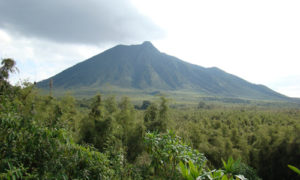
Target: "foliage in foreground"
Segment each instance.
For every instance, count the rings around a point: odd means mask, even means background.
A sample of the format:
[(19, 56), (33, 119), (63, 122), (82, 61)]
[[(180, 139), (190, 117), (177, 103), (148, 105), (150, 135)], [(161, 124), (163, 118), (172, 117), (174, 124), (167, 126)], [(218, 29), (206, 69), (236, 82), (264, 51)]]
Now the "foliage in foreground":
[[(10, 72), (13, 72), (15, 63), (10, 59), (6, 59), (2, 61), (3, 66), (0, 69), (0, 179), (111, 179), (114, 173), (107, 155), (99, 152), (94, 148), (87, 146), (82, 146), (75, 143), (72, 137), (74, 133), (74, 119), (76, 112), (70, 106), (62, 107), (60, 102), (56, 101), (51, 97), (41, 97), (35, 94), (33, 86), (27, 83), (22, 86), (11, 86), (7, 81)], [(62, 100), (63, 104), (68, 102)]]
[[(90, 101), (79, 101), (84, 103), (76, 105), (77, 101), (69, 95), (57, 99), (51, 96), (41, 96), (37, 94), (36, 89), (32, 84), (26, 83), (21, 86), (13, 86), (8, 83), (9, 72), (14, 72), (14, 63), (7, 60), (6, 67), (0, 69), (0, 179), (105, 179), (196, 179), (200, 177), (204, 179), (228, 179), (237, 178), (258, 179), (255, 170), (243, 163), (251, 165), (257, 169), (259, 175), (265, 179), (295, 179), (297, 175), (287, 168), (287, 163), (299, 167), (300, 113), (299, 109), (290, 109), (278, 111), (272, 110), (242, 109), (222, 109), (210, 108), (168, 109), (166, 98), (161, 98), (159, 103), (149, 102), (145, 110), (136, 110), (126, 97), (117, 102), (113, 96), (105, 99), (98, 95)], [(174, 131), (166, 131), (170, 128)]]
[(145, 144), (148, 152), (151, 156), (152, 161), (150, 166), (154, 167), (154, 174), (162, 177), (169, 178), (174, 179), (172, 178), (178, 177), (178, 165), (180, 161), (187, 162), (191, 161), (199, 166), (203, 166), (206, 160), (205, 156), (192, 148), (181, 141), (180, 137), (176, 136), (174, 132), (170, 131), (168, 133), (164, 134), (152, 133), (148, 132), (145, 136)]
[(3, 179), (15, 178), (54, 179), (73, 179), (75, 178), (86, 179), (90, 178), (95, 179), (110, 179), (114, 172), (110, 167), (110, 163), (106, 155), (101, 153), (90, 147), (86, 147), (75, 144), (69, 134), (65, 129), (54, 126), (39, 126), (38, 120), (24, 117), (19, 114), (20, 109), (17, 108), (14, 103), (10, 103), (8, 99), (1, 97), (0, 126), (0, 178)]
[[(32, 86), (27, 86), (23, 88), (10, 86), (6, 88), (6, 94), (1, 96), (0, 147), (0, 153), (1, 157), (0, 166), (0, 178), (5, 179), (13, 178), (23, 179), (27, 178), (38, 179), (111, 179), (115, 178), (134, 179), (148, 178), (171, 179), (180, 179), (184, 178), (179, 169), (179, 162), (191, 162), (201, 168), (205, 166), (206, 159), (205, 156), (182, 142), (181, 138), (175, 135), (175, 133), (170, 131), (164, 134), (154, 133), (146, 133), (144, 145), (151, 158), (151, 164), (145, 168), (152, 170), (148, 177), (139, 170), (139, 166), (132, 165), (128, 162), (131, 158), (125, 150), (130, 149), (130, 145), (133, 140), (131, 135), (135, 130), (130, 128), (135, 127), (129, 122), (132, 120), (134, 112), (127, 99), (124, 99), (120, 104), (120, 108), (112, 108), (109, 101), (102, 105), (100, 96), (96, 96), (86, 123), (94, 123), (94, 126), (89, 126), (89, 131), (84, 131), (83, 135), (89, 135), (92, 140), (90, 144), (95, 145), (96, 149), (84, 144), (80, 145), (75, 142), (73, 136), (77, 137), (76, 134), (76, 112), (72, 109), (66, 109), (57, 101), (51, 97), (41, 97), (34, 94), (34, 90)], [(109, 126), (102, 126), (97, 127), (97, 124), (105, 123), (107, 119), (110, 121)], [(164, 117), (163, 111), (158, 111), (159, 117)], [(117, 128), (118, 132), (110, 133), (113, 128)], [(94, 138), (104, 138), (104, 141), (95, 140)], [(88, 143), (89, 138), (85, 138), (83, 142)], [(130, 134), (125, 132), (125, 130), (131, 130)], [(90, 136), (90, 132), (96, 133)], [(82, 141), (79, 135), (79, 142)], [(66, 103), (65, 99), (61, 100)], [(37, 103), (40, 107), (36, 107)]]
[[(223, 161), (224, 165), (222, 169), (216, 169), (210, 170), (206, 164), (207, 160), (205, 156), (184, 143), (180, 137), (176, 136), (174, 132), (169, 131), (165, 134), (161, 134), (148, 132), (145, 136), (145, 141), (146, 147), (150, 155), (152, 160), (151, 165), (154, 169), (153, 176), (157, 178), (172, 179), (184, 179), (188, 180), (205, 179), (218, 179), (222, 180), (233, 179), (259, 179), (251, 168), (240, 162), (240, 160), (234, 160), (230, 157), (227, 162)], [(247, 175), (247, 178), (243, 175)]]
[(177, 109), (170, 112), (172, 128), (169, 128), (175, 130), (177, 135), (181, 136), (183, 140), (190, 143), (192, 147), (203, 153), (209, 159), (208, 163), (210, 166), (219, 167), (223, 166), (221, 159), (227, 159), (231, 156), (235, 159), (241, 158), (242, 162), (256, 169), (258, 175), (264, 179), (296, 179), (296, 175), (287, 167), (288, 163), (297, 167), (300, 166), (300, 109), (260, 109), (256, 107), (251, 107), (247, 108), (241, 107), (237, 108), (199, 109), (192, 109), (192, 108), (180, 110)]

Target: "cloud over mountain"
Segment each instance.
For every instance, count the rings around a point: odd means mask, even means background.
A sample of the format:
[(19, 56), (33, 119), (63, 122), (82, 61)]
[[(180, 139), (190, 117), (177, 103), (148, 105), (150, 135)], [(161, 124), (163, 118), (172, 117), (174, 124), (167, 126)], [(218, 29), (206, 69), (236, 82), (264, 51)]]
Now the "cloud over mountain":
[(65, 0), (28, 0), (24, 1), (14, 0), (0, 0), (0, 28), (4, 29), (8, 32), (28, 37), (40, 38), (57, 42), (68, 43), (88, 44), (99, 45), (107, 43), (122, 42), (138, 42), (147, 39), (155, 39), (163, 36), (163, 31), (158, 27), (148, 18), (140, 14), (136, 8), (127, 0), (116, 0), (112, 1), (98, 0), (87, 0), (83, 1)]

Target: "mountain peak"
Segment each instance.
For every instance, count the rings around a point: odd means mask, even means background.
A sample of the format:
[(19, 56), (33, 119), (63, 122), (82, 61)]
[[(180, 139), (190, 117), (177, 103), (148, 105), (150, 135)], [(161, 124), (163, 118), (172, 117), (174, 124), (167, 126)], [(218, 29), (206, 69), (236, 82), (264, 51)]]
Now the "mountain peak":
[(65, 90), (74, 89), (79, 93), (88, 92), (86, 89), (91, 93), (97, 90), (105, 90), (106, 83), (121, 90), (129, 89), (148, 92), (149, 91), (175, 91), (196, 92), (202, 95), (228, 97), (234, 97), (250, 99), (268, 99), (282, 100), (287, 98), (282, 95), (277, 93), (268, 88), (255, 85), (228, 73), (216, 68), (205, 68), (187, 63), (175, 57), (162, 53), (157, 49), (153, 45), (150, 41), (146, 41), (141, 44), (129, 45), (119, 45), (65, 70), (51, 78), (38, 83), (38, 87), (45, 89), (49, 86), (50, 79), (52, 79), (56, 88)]
[(158, 51), (158, 49), (149, 41), (145, 41), (140, 45), (143, 47), (148, 49), (152, 49)]
[(145, 41), (141, 44), (147, 46), (152, 46), (154, 45), (150, 42), (152, 41)]

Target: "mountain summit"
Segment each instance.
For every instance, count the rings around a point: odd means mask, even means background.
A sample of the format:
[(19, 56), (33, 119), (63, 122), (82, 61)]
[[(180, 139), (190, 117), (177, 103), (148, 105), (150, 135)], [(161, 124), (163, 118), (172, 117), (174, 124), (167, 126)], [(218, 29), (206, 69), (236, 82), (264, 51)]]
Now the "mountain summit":
[(148, 41), (138, 45), (118, 45), (71, 67), (52, 77), (38, 83), (38, 87), (44, 88), (48, 88), (50, 79), (53, 79), (53, 83), (54, 87), (59, 89), (70, 90), (74, 89), (78, 90), (91, 88), (101, 90), (103, 87), (108, 85), (122, 89), (122, 88), (149, 91), (185, 91), (198, 93), (202, 95), (214, 96), (231, 97), (254, 99), (264, 99), (277, 100), (286, 99), (286, 97), (262, 85), (256, 85), (248, 82), (236, 76), (227, 73), (217, 68), (206, 68), (185, 62), (175, 57), (162, 53)]

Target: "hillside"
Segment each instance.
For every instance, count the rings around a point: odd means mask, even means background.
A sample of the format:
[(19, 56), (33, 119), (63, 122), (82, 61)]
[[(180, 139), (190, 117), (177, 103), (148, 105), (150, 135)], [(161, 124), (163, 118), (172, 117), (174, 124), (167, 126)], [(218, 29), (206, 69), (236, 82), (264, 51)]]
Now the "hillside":
[(39, 88), (48, 89), (50, 79), (53, 79), (53, 84), (54, 88), (62, 90), (71, 90), (76, 89), (76, 92), (80, 92), (80, 89), (100, 90), (108, 86), (117, 87), (117, 89), (128, 89), (148, 92), (151, 91), (184, 91), (197, 93), (206, 96), (213, 96), (270, 100), (284, 100), (288, 98), (262, 85), (258, 85), (250, 83), (236, 76), (227, 73), (215, 67), (211, 68), (206, 68), (188, 63), (174, 57), (161, 52), (153, 46), (151, 42), (147, 41), (139, 45), (118, 45), (71, 67), (52, 77), (38, 83)]

